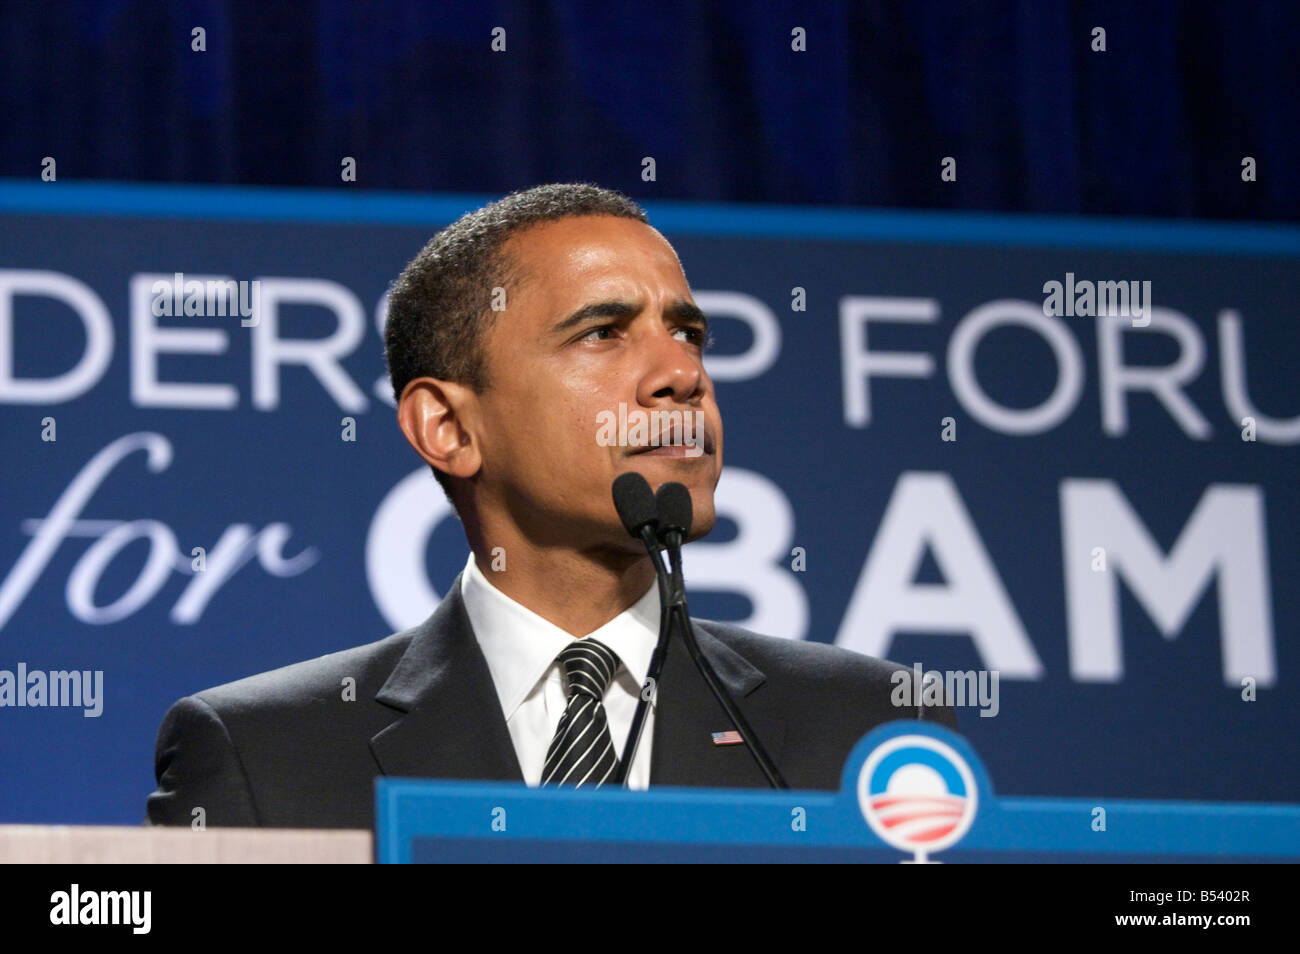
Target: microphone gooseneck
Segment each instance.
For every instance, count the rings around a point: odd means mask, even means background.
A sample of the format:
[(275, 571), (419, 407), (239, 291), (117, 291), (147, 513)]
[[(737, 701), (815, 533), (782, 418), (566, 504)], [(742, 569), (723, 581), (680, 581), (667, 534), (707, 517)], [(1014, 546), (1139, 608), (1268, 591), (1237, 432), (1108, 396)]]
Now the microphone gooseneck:
[(630, 767), (635, 757), (648, 711), (648, 706), (656, 691), (667, 650), (671, 624), (670, 614), (661, 609), (667, 606), (670, 595), (670, 579), (660, 556), (660, 547), (657, 539), (658, 515), (655, 496), (644, 476), (635, 472), (626, 472), (614, 480), (612, 487), (613, 501), (621, 521), (630, 535), (641, 540), (647, 551), (656, 574), (661, 608), (658, 638), (623, 749), (623, 755), (612, 778), (612, 784), (626, 786)]
[[(786, 782), (760, 740), (722, 684), (708, 659), (699, 648), (687, 608), (681, 558), (681, 547), (691, 528), (693, 511), (689, 489), (677, 482), (664, 483), (655, 495), (643, 476), (632, 471), (619, 476), (613, 483), (612, 492), (616, 509), (628, 534), (641, 540), (654, 566), (659, 587), (661, 611), (658, 639), (613, 783), (626, 785), (628, 773), (638, 747), (651, 699), (656, 694), (672, 631), (675, 627), (693, 662), (773, 788), (788, 789)], [(662, 548), (667, 550), (671, 570), (665, 570), (660, 554)]]
[(659, 540), (668, 551), (671, 570), (669, 586), (669, 601), (664, 611), (673, 618), (688, 653), (716, 699), (740, 734), (746, 746), (773, 788), (784, 789), (788, 786), (772, 758), (719, 679), (710, 662), (699, 647), (687, 608), (681, 560), (681, 546), (691, 527), (693, 516), (693, 509), (689, 490), (679, 482), (669, 482), (662, 485), (656, 495)]

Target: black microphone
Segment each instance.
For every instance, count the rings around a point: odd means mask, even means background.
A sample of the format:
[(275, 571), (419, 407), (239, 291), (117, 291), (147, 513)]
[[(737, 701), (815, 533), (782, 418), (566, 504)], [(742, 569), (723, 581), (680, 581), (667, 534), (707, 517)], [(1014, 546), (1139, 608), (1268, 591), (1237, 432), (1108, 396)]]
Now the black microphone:
[(661, 600), (667, 598), (670, 581), (659, 554), (660, 550), (656, 534), (659, 524), (656, 498), (644, 476), (636, 472), (627, 472), (616, 478), (612, 485), (613, 502), (622, 523), (630, 535), (641, 540), (651, 558), (659, 585)]
[(641, 540), (647, 551), (655, 571), (659, 591), (661, 610), (659, 633), (655, 650), (652, 655), (638, 704), (611, 784), (626, 785), (628, 773), (638, 747), (648, 710), (649, 701), (655, 694), (666, 654), (671, 626), (671, 615), (667, 610), (671, 584), (661, 558), (656, 534), (659, 524), (656, 498), (644, 476), (636, 472), (627, 472), (616, 478), (612, 486), (613, 501), (621, 521), (630, 535)]
[(669, 598), (664, 607), (665, 615), (676, 620), (679, 632), (688, 652), (712, 693), (740, 734), (745, 744), (773, 788), (787, 789), (788, 785), (764, 746), (718, 678), (711, 664), (698, 645), (686, 602), (680, 548), (691, 527), (693, 510), (689, 489), (677, 482), (669, 482), (662, 485), (656, 495), (658, 513), (657, 532), (660, 540), (668, 551), (672, 574), (669, 586)]
[(636, 472), (627, 472), (616, 478), (612, 485), (613, 502), (620, 519), (630, 535), (644, 540), (647, 529), (653, 544), (655, 531), (658, 525), (658, 514), (655, 496), (644, 476)]
[(669, 606), (685, 605), (684, 579), (681, 566), (680, 549), (691, 527), (693, 516), (693, 506), (689, 491), (682, 483), (668, 482), (661, 486), (655, 497), (658, 516), (656, 534), (662, 544), (668, 551), (671, 575), (669, 583)]

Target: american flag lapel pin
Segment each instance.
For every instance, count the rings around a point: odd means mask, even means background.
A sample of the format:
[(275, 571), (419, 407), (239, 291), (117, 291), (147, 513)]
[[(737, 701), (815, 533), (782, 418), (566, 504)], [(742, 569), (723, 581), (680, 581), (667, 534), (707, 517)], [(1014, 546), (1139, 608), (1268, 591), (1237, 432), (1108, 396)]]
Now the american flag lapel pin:
[(735, 730), (712, 732), (713, 744), (719, 746), (743, 744), (744, 740), (740, 733)]

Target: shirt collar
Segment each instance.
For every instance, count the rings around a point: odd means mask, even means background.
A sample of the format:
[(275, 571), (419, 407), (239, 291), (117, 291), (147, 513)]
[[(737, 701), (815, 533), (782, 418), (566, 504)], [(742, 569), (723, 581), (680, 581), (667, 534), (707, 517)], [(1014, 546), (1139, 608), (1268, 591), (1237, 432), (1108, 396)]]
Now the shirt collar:
[[(471, 551), (461, 578), (461, 592), (474, 634), (486, 659), (506, 720), (510, 718), (551, 666), (558, 654), (576, 638), (498, 590), (479, 569)], [(658, 640), (660, 601), (656, 582), (635, 603), (584, 638), (595, 638), (617, 654), (626, 672), (616, 676), (616, 681), (630, 675), (636, 689), (644, 684), (651, 656)]]

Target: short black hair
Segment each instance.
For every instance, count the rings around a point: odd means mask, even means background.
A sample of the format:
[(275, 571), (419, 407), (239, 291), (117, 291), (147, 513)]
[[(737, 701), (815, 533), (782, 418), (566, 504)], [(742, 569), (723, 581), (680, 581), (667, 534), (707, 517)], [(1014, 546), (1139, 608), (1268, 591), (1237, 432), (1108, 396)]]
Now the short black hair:
[[(522, 270), (502, 249), (509, 238), (533, 225), (578, 216), (603, 215), (631, 219), (648, 224), (646, 212), (624, 194), (587, 183), (553, 183), (517, 191), (465, 215), (434, 235), (396, 280), (390, 291), (385, 330), (385, 357), (395, 400), (399, 400), (407, 384), (418, 377), (430, 377), (462, 384), (480, 393), (488, 388), (484, 348), (485, 335), (497, 313), (491, 309), (494, 288), (517, 289), (524, 276)], [(449, 498), (447, 474), (431, 468)]]

